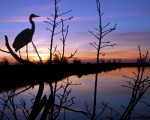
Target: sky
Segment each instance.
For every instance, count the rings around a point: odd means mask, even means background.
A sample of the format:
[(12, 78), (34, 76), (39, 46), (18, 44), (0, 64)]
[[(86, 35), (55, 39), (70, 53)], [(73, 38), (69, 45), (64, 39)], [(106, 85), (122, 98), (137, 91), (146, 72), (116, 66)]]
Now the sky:
[[(118, 44), (113, 47), (107, 47), (101, 50), (106, 55), (101, 58), (108, 59), (120, 59), (127, 62), (136, 60), (138, 56), (138, 45), (140, 45), (144, 55), (146, 51), (150, 49), (150, 0), (101, 0), (101, 10), (104, 14), (102, 18), (103, 26), (109, 22), (110, 22), (110, 26), (107, 28), (110, 28), (117, 24), (116, 30), (106, 36), (103, 40), (106, 41), (111, 41), (112, 44)], [(39, 18), (34, 18), (35, 25), (36, 29), (33, 37), (33, 41), (36, 46), (39, 53), (43, 60), (46, 60), (49, 56), (49, 48), (50, 42), (51, 32), (45, 29), (47, 28), (52, 29), (51, 25), (44, 22), (46, 18), (51, 16), (54, 12), (54, 0), (0, 0), (0, 49), (7, 50), (5, 43), (4, 35), (8, 35), (10, 45), (12, 45), (15, 38), (21, 31), (27, 28), (31, 28), (31, 24), (29, 22), (29, 14), (33, 13), (40, 16)], [(98, 42), (97, 39), (88, 32), (89, 31), (97, 32), (93, 29), (98, 27), (98, 15), (96, 5), (96, 0), (61, 0), (59, 6), (60, 14), (65, 12), (69, 10), (73, 11), (61, 17), (64, 19), (73, 16), (72, 20), (64, 22), (65, 26), (69, 25), (69, 32), (67, 37), (66, 44), (65, 55), (68, 56), (76, 50), (78, 50), (75, 56), (85, 62), (92, 61), (96, 61), (96, 49), (88, 43), (94, 42)], [(61, 53), (62, 49), (61, 34), (57, 34), (54, 39), (54, 48), (57, 44), (57, 48)], [(30, 60), (34, 61), (39, 60), (35, 52), (31, 43), (29, 43), (29, 54)], [(15, 60), (10, 54), (4, 53), (0, 51), (0, 60), (6, 58), (13, 63)], [(25, 48), (24, 46), (21, 50), (22, 55), (26, 60)], [(56, 30), (56, 32), (60, 32), (61, 26), (59, 26)]]

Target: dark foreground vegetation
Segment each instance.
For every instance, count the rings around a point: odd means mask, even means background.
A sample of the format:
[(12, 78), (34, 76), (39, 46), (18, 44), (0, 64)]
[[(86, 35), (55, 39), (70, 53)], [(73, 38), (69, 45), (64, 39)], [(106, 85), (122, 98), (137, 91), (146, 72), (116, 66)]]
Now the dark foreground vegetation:
[(0, 91), (7, 90), (14, 88), (21, 87), (28, 85), (33, 85), (37, 84), (42, 81), (45, 82), (55, 82), (63, 79), (64, 78), (74, 75), (76, 75), (79, 77), (81, 77), (83, 75), (91, 74), (95, 74), (96, 72), (100, 72), (104, 71), (105, 72), (117, 69), (117, 68), (116, 64), (107, 64), (103, 65), (89, 64), (81, 64), (77, 65), (69, 64), (63, 65), (65, 64), (59, 64), (57, 65), (54, 64), (50, 65), (32, 65), (34, 66), (18, 65), (0, 66), (0, 72), (1, 76), (0, 81)]
[(108, 63), (102, 64), (98, 64), (100, 65), (94, 64), (61, 64), (43, 65), (1, 65), (0, 68), (0, 76), (1, 74), (0, 81), (0, 92), (7, 90), (10, 90), (15, 88), (22, 87), (28, 85), (34, 85), (38, 84), (42, 81), (43, 82), (54, 82), (59, 81), (65, 78), (74, 75), (78, 75), (76, 76), (81, 77), (84, 75), (92, 74), (114, 70), (118, 68), (127, 67), (142, 67), (140, 66), (150, 67), (150, 63)]
[[(19, 115), (17, 111), (22, 111), (24, 117), (28, 120), (32, 120), (36, 119), (40, 114), (41, 120), (49, 119), (54, 120), (61, 117), (59, 116), (60, 110), (64, 110), (64, 120), (68, 113), (65, 111), (68, 111), (82, 115), (89, 120), (95, 120), (95, 118), (93, 119), (93, 111), (97, 114), (95, 114), (96, 118), (103, 118), (102, 114), (104, 114), (110, 110), (112, 114), (110, 119), (127, 120), (131, 118), (133, 119), (140, 118), (148, 120), (150, 117), (148, 114), (140, 114), (136, 113), (136, 118), (134, 109), (138, 102), (144, 99), (146, 91), (150, 88), (148, 77), (143, 78), (144, 72), (146, 67), (150, 67), (149, 63), (105, 63), (97, 65), (98, 64), (65, 64), (67, 65), (62, 64), (40, 65), (4, 65), (0, 66), (1, 77), (0, 82), (0, 94), (1, 92), (0, 101), (1, 106), (0, 111), (0, 117), (2, 120), (5, 118), (10, 118), (14, 117), (17, 120), (19, 119)], [(95, 80), (98, 81), (98, 73), (103, 72), (114, 70), (120, 68), (124, 67), (137, 67), (138, 72), (132, 72), (136, 77), (123, 76), (126, 78), (132, 80), (129, 85), (121, 85), (124, 87), (133, 91), (131, 98), (128, 105), (122, 107), (123, 112), (119, 112), (114, 109), (107, 101), (102, 101), (101, 105), (101, 110), (95, 109), (98, 107), (96, 103), (98, 99), (97, 98), (97, 93), (96, 91), (97, 87), (97, 83), (95, 82), (94, 93), (94, 97), (93, 104), (93, 110), (90, 110), (90, 105), (86, 104), (85, 109), (79, 108), (81, 109), (73, 109), (71, 106), (75, 104), (74, 99), (76, 97), (69, 97), (71, 94), (72, 85), (80, 85), (80, 83), (75, 83), (69, 81), (68, 77), (73, 75), (77, 75), (79, 77), (89, 74), (95, 74)], [(36, 85), (40, 86), (37, 91), (37, 95), (35, 94), (32, 103), (26, 101), (26, 98), (21, 98), (20, 103), (17, 104), (16, 97), (20, 95)], [(48, 84), (50, 88), (50, 92), (47, 93), (50, 95), (45, 95), (44, 90), (44, 83)], [(24, 89), (18, 92), (18, 87), (19, 88)], [(57, 85), (58, 81), (60, 81), (61, 85)], [(143, 103), (149, 106), (145, 101), (141, 103)], [(26, 105), (31, 104), (31, 108)], [(66, 81), (62, 80), (66, 77)], [(60, 101), (55, 100), (59, 98)], [(7, 110), (9, 113), (11, 114), (7, 114)], [(46, 117), (50, 116), (51, 118)], [(69, 90), (69, 86), (71, 87)]]

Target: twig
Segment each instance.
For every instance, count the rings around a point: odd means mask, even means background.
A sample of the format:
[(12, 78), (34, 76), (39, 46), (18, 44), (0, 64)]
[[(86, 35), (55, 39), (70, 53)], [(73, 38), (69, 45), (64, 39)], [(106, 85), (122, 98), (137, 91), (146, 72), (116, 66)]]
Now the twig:
[(33, 49), (34, 47), (36, 54), (37, 54), (41, 64), (43, 64), (42, 59), (39, 54), (35, 45), (32, 40)]

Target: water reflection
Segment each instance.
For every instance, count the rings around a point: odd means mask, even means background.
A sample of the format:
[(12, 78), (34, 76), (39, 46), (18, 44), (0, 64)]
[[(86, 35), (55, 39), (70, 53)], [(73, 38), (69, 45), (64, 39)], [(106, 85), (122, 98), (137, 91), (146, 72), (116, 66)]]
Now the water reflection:
[[(80, 119), (96, 119), (92, 117), (93, 113), (93, 109), (95, 109), (95, 116), (99, 116), (99, 113), (103, 113), (99, 118), (103, 118), (105, 119), (109, 117), (112, 118), (112, 115), (116, 119), (120, 119), (118, 114), (116, 118), (116, 112), (113, 111), (119, 111), (120, 114), (124, 112), (124, 110), (120, 105), (126, 106), (128, 105), (132, 92), (130, 89), (127, 89), (121, 86), (126, 85), (126, 81), (133, 82), (133, 80), (124, 78), (123, 75), (133, 77), (132, 71), (133, 72), (137, 73), (137, 68), (125, 68), (121, 69), (114, 70), (110, 72), (104, 72), (97, 74), (91, 74), (79, 78), (76, 76), (72, 76), (61, 81), (53, 83), (46, 83), (42, 82), (37, 85), (33, 86), (27, 86), (24, 88), (19, 89), (1, 93), (0, 98), (0, 118), (2, 119), (26, 119), (30, 120), (39, 119), (52, 119), (50, 120), (57, 119), (69, 119), (73, 120)], [(135, 112), (149, 116), (150, 116), (150, 107), (147, 105), (143, 105), (143, 103), (139, 103), (135, 108)], [(93, 96), (95, 85), (95, 79), (96, 75), (98, 79), (97, 83), (96, 104), (96, 109), (92, 107), (94, 103)], [(146, 78), (150, 73), (149, 67), (144, 71), (143, 78)], [(145, 94), (146, 98), (145, 100), (149, 104), (150, 98), (149, 91)]]

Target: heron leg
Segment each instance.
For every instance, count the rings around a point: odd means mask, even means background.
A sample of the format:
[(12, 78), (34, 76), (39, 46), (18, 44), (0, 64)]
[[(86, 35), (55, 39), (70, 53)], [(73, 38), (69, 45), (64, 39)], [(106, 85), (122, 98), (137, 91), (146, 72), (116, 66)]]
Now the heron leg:
[(28, 57), (28, 45), (26, 45), (26, 50), (27, 58), (27, 62), (29, 60)]
[(21, 53), (19, 49), (19, 54), (20, 58), (22, 58), (21, 55)]

